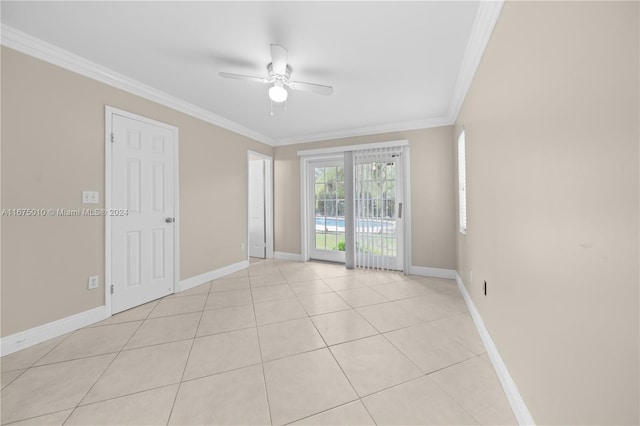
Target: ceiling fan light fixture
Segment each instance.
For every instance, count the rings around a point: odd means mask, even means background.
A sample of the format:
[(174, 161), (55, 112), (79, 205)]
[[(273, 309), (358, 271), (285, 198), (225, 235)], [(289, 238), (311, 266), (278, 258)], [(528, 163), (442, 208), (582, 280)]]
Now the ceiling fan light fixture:
[(274, 82), (274, 86), (269, 89), (269, 96), (272, 101), (277, 103), (281, 103), (287, 100), (288, 94), (287, 90), (283, 86), (282, 82), (278, 81)]
[(270, 44), (272, 62), (267, 65), (268, 78), (266, 78), (221, 72), (218, 74), (223, 78), (241, 80), (270, 85), (268, 93), (271, 103), (271, 115), (273, 115), (273, 103), (284, 104), (285, 111), (288, 94), (288, 89), (319, 94), (327, 96), (333, 93), (333, 87), (323, 85), (298, 81), (294, 81), (290, 79), (292, 70), (291, 66), (287, 64), (287, 57), (288, 53), (286, 49), (280, 45)]

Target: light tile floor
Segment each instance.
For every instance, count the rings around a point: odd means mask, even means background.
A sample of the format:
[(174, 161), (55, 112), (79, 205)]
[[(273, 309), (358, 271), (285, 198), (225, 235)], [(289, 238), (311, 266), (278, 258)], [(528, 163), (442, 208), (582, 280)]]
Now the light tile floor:
[(104, 321), (2, 358), (1, 424), (97, 425), (274, 424), (339, 425), (432, 424), (516, 424), (514, 417), (454, 280), (406, 276), (392, 272), (349, 271), (338, 265), (265, 260), (252, 262), (248, 269), (116, 315)]

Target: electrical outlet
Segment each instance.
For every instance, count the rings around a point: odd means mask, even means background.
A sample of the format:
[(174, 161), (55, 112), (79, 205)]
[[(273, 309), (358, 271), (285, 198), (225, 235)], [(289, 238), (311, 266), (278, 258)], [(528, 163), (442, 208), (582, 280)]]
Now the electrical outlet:
[(88, 280), (88, 290), (90, 290), (98, 288), (99, 284), (99, 276), (97, 275), (93, 276), (90, 276)]
[(99, 193), (96, 191), (82, 191), (82, 203), (85, 204), (98, 204), (99, 202)]
[(243, 254), (245, 250), (245, 243), (240, 243), (240, 250)]

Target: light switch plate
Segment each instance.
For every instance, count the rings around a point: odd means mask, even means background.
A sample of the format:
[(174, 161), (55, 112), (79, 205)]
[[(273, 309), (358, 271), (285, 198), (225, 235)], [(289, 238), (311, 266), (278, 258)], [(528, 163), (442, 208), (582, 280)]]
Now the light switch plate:
[(98, 204), (99, 202), (99, 193), (96, 191), (82, 191), (82, 203), (85, 204)]
[(99, 276), (97, 275), (95, 276), (90, 276), (88, 280), (88, 288), (89, 290), (93, 289), (98, 288), (99, 284)]

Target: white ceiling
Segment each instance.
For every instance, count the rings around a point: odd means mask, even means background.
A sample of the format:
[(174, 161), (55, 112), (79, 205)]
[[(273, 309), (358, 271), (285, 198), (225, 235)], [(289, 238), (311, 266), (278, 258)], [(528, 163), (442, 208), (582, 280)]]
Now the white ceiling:
[[(14, 47), (9, 34), (20, 34), (33, 42), (39, 39), (101, 66), (100, 73), (112, 73), (131, 85), (142, 83), (168, 99), (210, 115), (210, 121), (274, 145), (338, 137), (449, 124), (454, 120), (499, 12), (494, 3), (455, 1), (319, 2), (57, 2), (2, 1), (3, 44)], [(286, 109), (276, 106), (272, 117), (267, 92), (269, 86), (219, 78), (219, 71), (266, 77), (272, 43), (288, 48), (292, 79), (333, 86), (334, 94), (328, 97), (302, 92), (290, 91)]]

